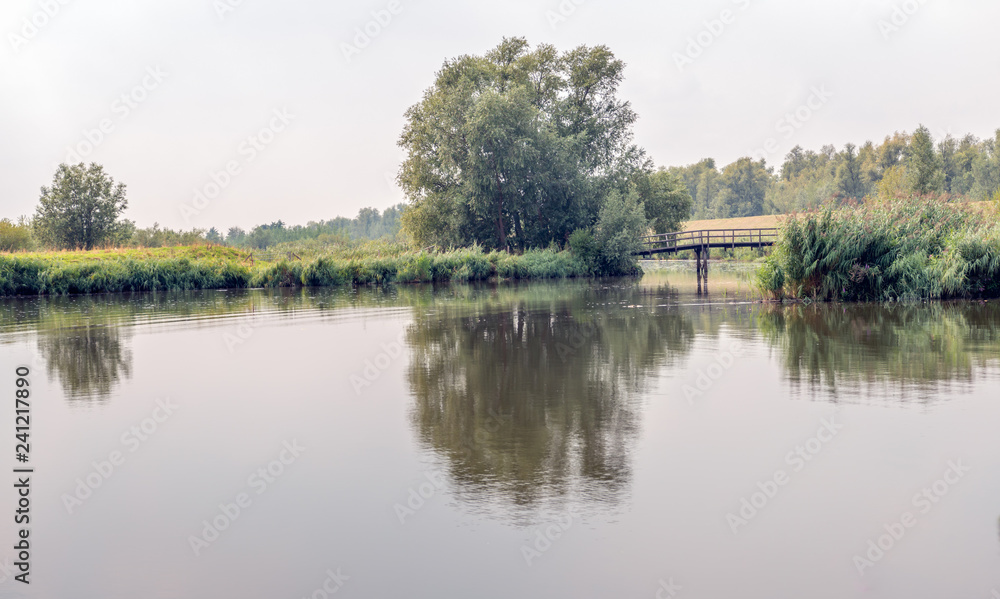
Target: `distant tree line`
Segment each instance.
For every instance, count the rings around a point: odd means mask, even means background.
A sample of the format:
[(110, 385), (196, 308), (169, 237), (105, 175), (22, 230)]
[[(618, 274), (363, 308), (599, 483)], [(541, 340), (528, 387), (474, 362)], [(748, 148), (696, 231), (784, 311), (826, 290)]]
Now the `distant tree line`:
[(90, 249), (106, 247), (159, 247), (210, 244), (223, 244), (264, 249), (277, 243), (310, 240), (333, 243), (357, 239), (395, 238), (399, 233), (406, 204), (398, 204), (381, 212), (374, 208), (363, 208), (354, 219), (343, 217), (289, 227), (281, 221), (255, 227), (248, 232), (233, 226), (225, 236), (214, 228), (185, 231), (162, 228), (156, 222), (152, 227), (137, 228), (134, 222), (121, 217), (128, 204), (125, 185), (114, 181), (99, 164), (60, 165), (50, 186), (42, 187), (38, 208), (31, 218), (23, 216), (15, 222), (7, 218), (0, 220), (0, 251), (21, 251), (51, 249)]
[(401, 217), (408, 206), (402, 203), (388, 208), (381, 212), (374, 208), (362, 208), (356, 218), (338, 217), (328, 221), (311, 221), (304, 225), (287, 226), (280, 220), (269, 224), (256, 226), (248, 232), (238, 227), (231, 227), (224, 236), (214, 228), (205, 233), (205, 239), (211, 242), (262, 249), (281, 243), (310, 240), (326, 241), (332, 243), (350, 240), (394, 238), (400, 233)]
[(936, 143), (927, 127), (921, 126), (911, 134), (897, 132), (877, 145), (869, 141), (860, 146), (848, 144), (839, 152), (830, 144), (816, 152), (797, 146), (789, 152), (777, 173), (762, 160), (742, 158), (720, 170), (713, 159), (709, 158), (692, 165), (667, 169), (685, 183), (693, 199), (692, 219), (730, 218), (768, 214), (781, 214), (813, 209), (828, 201), (861, 200), (870, 196), (947, 194), (973, 200), (1000, 199), (1000, 129), (993, 139), (981, 140), (970, 134), (958, 139), (950, 135)]

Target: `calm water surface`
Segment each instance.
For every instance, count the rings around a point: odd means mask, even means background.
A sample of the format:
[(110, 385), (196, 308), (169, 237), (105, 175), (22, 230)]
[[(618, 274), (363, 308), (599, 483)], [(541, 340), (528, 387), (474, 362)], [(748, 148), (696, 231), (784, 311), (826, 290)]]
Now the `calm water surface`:
[[(32, 583), (29, 588), (1, 571), (0, 597), (133, 599), (137, 598), (638, 597), (721, 598), (991, 598), (1000, 585), (1000, 307), (997, 303), (771, 306), (750, 302), (744, 275), (715, 267), (709, 296), (697, 297), (691, 270), (653, 270), (640, 281), (566, 282), (492, 286), (404, 287), (384, 291), (288, 290), (19, 299), (0, 302), (0, 382), (12, 391), (16, 364), (32, 368)], [(0, 561), (15, 562), (13, 517), (2, 517)], [(9, 485), (0, 504), (11, 515), (16, 497)], [(13, 437), (13, 409), (7, 409), (0, 424)]]

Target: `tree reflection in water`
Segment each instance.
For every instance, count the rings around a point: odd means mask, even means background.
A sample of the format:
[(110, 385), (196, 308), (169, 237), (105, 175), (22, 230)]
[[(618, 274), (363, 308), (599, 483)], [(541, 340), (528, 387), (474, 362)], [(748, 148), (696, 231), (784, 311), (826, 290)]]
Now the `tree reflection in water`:
[(132, 352), (129, 346), (131, 334), (129, 329), (112, 325), (87, 325), (69, 328), (38, 331), (38, 349), (46, 363), (46, 369), (50, 381), (59, 380), (68, 400), (72, 401), (87, 400), (105, 401), (111, 396), (114, 389), (121, 380), (130, 378), (132, 373)]
[(638, 395), (658, 368), (688, 353), (694, 338), (694, 328), (677, 307), (627, 306), (640, 300), (633, 288), (590, 289), (567, 300), (565, 294), (548, 302), (510, 301), (486, 310), (471, 312), (446, 307), (432, 314), (418, 314), (407, 335), (413, 353), (408, 378), (415, 401), (411, 420), (422, 443), (442, 458), (461, 495), (473, 501), (499, 502), (518, 511), (530, 511), (535, 505), (575, 495), (586, 495), (589, 503), (617, 504), (628, 487), (631, 475), (631, 454), (640, 426)]

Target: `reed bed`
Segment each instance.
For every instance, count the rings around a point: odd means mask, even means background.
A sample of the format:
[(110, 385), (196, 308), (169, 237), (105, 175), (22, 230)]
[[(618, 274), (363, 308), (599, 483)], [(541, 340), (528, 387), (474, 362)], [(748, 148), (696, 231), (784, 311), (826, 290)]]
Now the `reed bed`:
[(590, 276), (587, 268), (569, 252), (552, 250), (532, 250), (520, 255), (484, 251), (477, 247), (440, 252), (425, 250), (412, 251), (401, 244), (375, 242), (332, 249), (325, 253), (319, 248), (309, 248), (302, 260), (283, 260), (276, 262), (249, 261), (246, 253), (227, 247), (161, 248), (154, 250), (107, 250), (91, 252), (61, 252), (0, 255), (0, 296), (84, 294), (88, 293), (264, 287), (379, 285), (398, 283), (556, 278)]
[(995, 208), (984, 211), (930, 196), (871, 201), (847, 208), (827, 209), (788, 218), (785, 222), (774, 250), (759, 270), (757, 276), (759, 288), (775, 298), (810, 298), (815, 300), (872, 301), (1000, 297), (1000, 219)]

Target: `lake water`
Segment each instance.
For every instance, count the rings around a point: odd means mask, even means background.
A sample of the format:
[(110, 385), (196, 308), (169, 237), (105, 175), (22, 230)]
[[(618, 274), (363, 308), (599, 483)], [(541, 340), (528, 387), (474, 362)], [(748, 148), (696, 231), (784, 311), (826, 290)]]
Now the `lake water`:
[[(237, 291), (3, 300), (0, 304), (0, 382), (13, 396), (16, 365), (31, 369), (31, 585), (14, 581), (17, 491), (9, 483), (0, 497), (1, 597), (88, 598), (543, 598), (996, 598), (1000, 578), (1000, 303), (774, 306), (751, 302), (744, 275), (712, 265), (710, 294), (698, 296), (692, 269), (651, 270), (642, 280), (344, 290)], [(14, 469), (14, 404), (0, 418)]]

